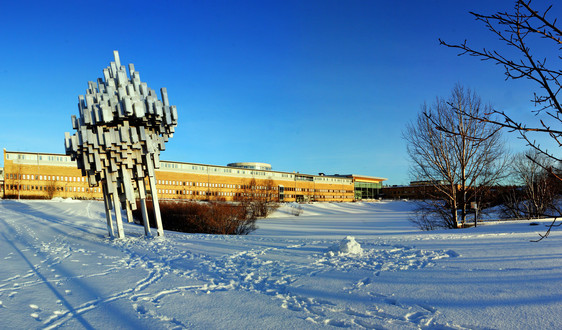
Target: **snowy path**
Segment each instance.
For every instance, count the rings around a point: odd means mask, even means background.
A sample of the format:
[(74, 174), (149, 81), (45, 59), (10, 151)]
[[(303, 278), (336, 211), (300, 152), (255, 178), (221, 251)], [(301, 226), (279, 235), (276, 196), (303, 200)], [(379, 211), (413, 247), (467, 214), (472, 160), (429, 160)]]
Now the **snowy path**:
[[(407, 203), (365, 203), (305, 205), (303, 216), (293, 217), (283, 207), (270, 219), (260, 221), (260, 229), (251, 235), (242, 237), (168, 233), (164, 239), (145, 239), (142, 227), (126, 224), (127, 240), (111, 240), (107, 238), (102, 202), (0, 201), (0, 329), (43, 328), (136, 328), (180, 329), (185, 328), (306, 328), (329, 327), (389, 329), (558, 328), (562, 304), (562, 254), (559, 234), (540, 245), (527, 242), (536, 234), (525, 224), (503, 224), (462, 231), (419, 232), (406, 221), (409, 211)], [(355, 236), (363, 249), (361, 254), (330, 253), (328, 249), (348, 234)]]

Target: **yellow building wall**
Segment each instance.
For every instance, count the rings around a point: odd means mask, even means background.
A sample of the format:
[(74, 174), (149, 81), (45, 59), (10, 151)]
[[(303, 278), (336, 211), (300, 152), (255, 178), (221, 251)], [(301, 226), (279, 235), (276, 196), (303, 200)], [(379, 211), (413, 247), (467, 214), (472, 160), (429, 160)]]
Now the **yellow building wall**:
[[(163, 167), (155, 172), (157, 183), (157, 195), (161, 199), (210, 200), (221, 200), (232, 201), (246, 192), (245, 187), (255, 180), (254, 193), (263, 194), (274, 192), (275, 197), (279, 197), (279, 185), (284, 187), (283, 202), (304, 201), (354, 201), (353, 180), (320, 176), (311, 176), (315, 181), (302, 181), (295, 179), (295, 174), (270, 171), (256, 171), (208, 165), (168, 162), (162, 162)], [(76, 163), (71, 161), (67, 155), (54, 154), (8, 152), (4, 150), (4, 178), (5, 198), (49, 198), (58, 197), (80, 199), (103, 199), (101, 187), (89, 187), (86, 179), (76, 167)], [(176, 166), (187, 169), (164, 168)], [(206, 171), (206, 173), (193, 173), (197, 171)], [(226, 173), (215, 174), (221, 171)]]

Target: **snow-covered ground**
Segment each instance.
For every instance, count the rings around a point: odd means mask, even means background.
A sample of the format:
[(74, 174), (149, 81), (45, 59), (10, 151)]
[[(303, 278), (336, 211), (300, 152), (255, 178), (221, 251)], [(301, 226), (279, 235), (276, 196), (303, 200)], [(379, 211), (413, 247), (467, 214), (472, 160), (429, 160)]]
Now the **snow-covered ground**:
[(302, 216), (293, 216), (289, 205), (283, 206), (271, 218), (259, 221), (259, 229), (248, 236), (218, 236), (167, 232), (164, 239), (143, 237), (143, 227), (125, 224), (126, 240), (112, 240), (107, 237), (103, 203), (88, 201), (24, 201), (2, 200), (0, 204), (0, 329), (65, 328), (109, 329), (122, 328), (147, 329), (185, 328), (206, 329), (214, 328), (233, 329), (261, 328), (288, 329), (339, 327), (389, 329), (427, 328), (432, 329), (562, 329), (562, 231), (539, 243), (529, 243), (545, 230), (545, 226), (530, 226), (528, 222), (505, 222), (461, 230), (421, 232), (408, 222), (411, 204), (404, 202), (306, 204)]

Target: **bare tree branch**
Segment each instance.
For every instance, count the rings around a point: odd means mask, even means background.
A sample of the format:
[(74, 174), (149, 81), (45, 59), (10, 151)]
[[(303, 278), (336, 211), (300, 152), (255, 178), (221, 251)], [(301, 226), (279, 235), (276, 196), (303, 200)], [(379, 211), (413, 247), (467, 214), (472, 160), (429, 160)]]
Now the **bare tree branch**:
[(547, 230), (545, 234), (541, 234), (539, 233), (540, 238), (536, 240), (531, 240), (531, 242), (539, 242), (550, 235), (550, 233), (553, 227), (560, 227), (562, 224), (562, 223), (556, 224), (557, 218), (554, 218), (552, 222), (547, 226)]
[[(424, 104), (416, 122), (409, 124), (403, 134), (404, 139), (409, 143), (407, 149), (412, 161), (411, 175), (418, 181), (426, 182), (431, 188), (427, 190), (427, 201), (420, 206), (416, 223), (419, 227), (429, 228), (441, 227), (456, 228), (458, 223), (465, 224), (470, 202), (477, 200), (485, 190), (502, 178), (506, 162), (500, 128), (476, 118), (490, 110), (488, 106), (482, 106), (479, 96), (457, 84), (447, 100), (438, 98), (431, 106)], [(460, 211), (460, 222), (457, 215)]]
[[(562, 70), (548, 66), (546, 57), (541, 59), (536, 57), (530, 46), (539, 40), (550, 42), (555, 51), (560, 51), (562, 47), (562, 31), (557, 25), (557, 20), (550, 17), (551, 6), (542, 11), (534, 9), (530, 0), (516, 0), (513, 12), (500, 12), (489, 15), (471, 12), (475, 19), (483, 23), (485, 27), (507, 45), (507, 49), (515, 49), (517, 55), (507, 56), (508, 52), (502, 52), (498, 50), (478, 49), (469, 46), (466, 40), (459, 44), (450, 44), (439, 38), (440, 44), (460, 51), (458, 55), (468, 55), (477, 57), (484, 61), (491, 61), (503, 67), (506, 78), (515, 80), (523, 78), (529, 79), (538, 85), (543, 94), (534, 93), (532, 101), (537, 109), (532, 111), (538, 118), (539, 124), (531, 125), (515, 120), (512, 115), (499, 110), (493, 110), (485, 114), (472, 114), (464, 111), (463, 114), (481, 122), (492, 124), (518, 134), (535, 152), (535, 156), (530, 158), (540, 166), (539, 158), (543, 156), (560, 163), (562, 158), (542, 147), (530, 134), (541, 134), (555, 143), (557, 147), (562, 147), (562, 106), (559, 96), (562, 89)], [(562, 182), (562, 176), (550, 166), (550, 169), (543, 168), (550, 174)], [(556, 217), (545, 235), (541, 235), (539, 241), (548, 236), (556, 221)], [(445, 127), (439, 127), (440, 130), (450, 134)], [(496, 119), (490, 115), (501, 118), (501, 120)], [(558, 60), (562, 60), (562, 56), (558, 56)]]

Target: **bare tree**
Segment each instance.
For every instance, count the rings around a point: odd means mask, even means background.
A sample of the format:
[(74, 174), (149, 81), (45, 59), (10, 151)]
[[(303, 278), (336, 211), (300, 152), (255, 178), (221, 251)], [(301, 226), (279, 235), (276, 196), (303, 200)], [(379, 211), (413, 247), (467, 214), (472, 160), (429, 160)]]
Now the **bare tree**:
[(277, 186), (276, 186), (274, 181), (270, 178), (267, 178), (263, 183), (264, 196), (267, 203), (270, 204), (275, 205), (278, 201), (279, 203), (279, 195)]
[[(7, 186), (9, 182), (10, 189), (11, 188), (17, 191), (17, 199), (19, 200), (21, 197), (22, 184), (23, 176), (23, 172), (22, 165), (20, 164), (16, 164), (14, 161), (12, 168), (12, 173), (6, 174), (5, 181)], [(16, 196), (12, 194), (12, 198)]]
[(242, 191), (234, 199), (246, 208), (249, 217), (260, 218), (264, 218), (268, 216), (270, 212), (278, 207), (278, 203), (279, 197), (273, 179), (267, 179), (258, 183), (254, 177), (246, 184), (242, 186)]
[(272, 179), (268, 177), (263, 183), (263, 195), (262, 199), (264, 203), (263, 204), (261, 213), (262, 217), (266, 218), (271, 212), (279, 207), (279, 195), (278, 188)]
[(555, 164), (552, 160), (544, 155), (533, 150), (516, 155), (511, 163), (512, 170), (516, 181), (518, 185), (507, 197), (504, 207), (503, 213), (508, 216), (519, 218), (540, 218), (556, 210), (555, 200), (559, 193), (560, 184), (556, 178), (550, 173), (554, 171)]
[(250, 181), (246, 182), (242, 185), (241, 184), (240, 192), (237, 193), (234, 198), (234, 201), (239, 203), (246, 211), (248, 217), (254, 217), (252, 203), (255, 197), (255, 192), (257, 185), (255, 178), (252, 178)]
[[(498, 120), (493, 120), (489, 117), (479, 116), (480, 120), (492, 123), (519, 133), (529, 146), (549, 158), (558, 162), (562, 160), (561, 155), (548, 150), (535, 140), (535, 133), (541, 134), (557, 146), (562, 148), (562, 106), (559, 96), (562, 86), (562, 70), (558, 67), (562, 58), (559, 54), (547, 60), (545, 55), (536, 55), (530, 47), (540, 45), (545, 54), (554, 54), (559, 53), (562, 45), (562, 30), (556, 26), (557, 20), (549, 15), (552, 5), (541, 11), (533, 8), (530, 0), (516, 0), (513, 12), (500, 12), (490, 15), (486, 15), (470, 12), (476, 19), (481, 22), (508, 47), (501, 50), (478, 49), (468, 45), (466, 40), (461, 44), (450, 44), (440, 39), (441, 44), (461, 51), (459, 55), (469, 55), (490, 61), (503, 67), (506, 78), (515, 80), (523, 78), (528, 79), (537, 84), (541, 91), (539, 94), (535, 93), (532, 100), (535, 106), (534, 112), (538, 119), (537, 124), (526, 123), (515, 119), (513, 115), (500, 110), (490, 111), (500, 116)], [(555, 217), (545, 235), (541, 235), (541, 239), (547, 237), (556, 221)], [(554, 171), (549, 172), (562, 182), (562, 177)]]
[(54, 196), (57, 190), (57, 181), (56, 181), (53, 176), (53, 180), (50, 180), (47, 184), (45, 188), (45, 193), (48, 199), (52, 199)]
[[(439, 98), (431, 105), (424, 104), (416, 122), (407, 125), (403, 135), (408, 144), (407, 150), (412, 162), (412, 176), (417, 181), (424, 181), (433, 188), (428, 190), (428, 195), (418, 210), (418, 218), (423, 224), (418, 223), (423, 229), (432, 229), (436, 227), (456, 228), (459, 222), (464, 226), (471, 201), (478, 201), (484, 190), (495, 184), (501, 178), (506, 163), (504, 146), (500, 130), (494, 125), (475, 119), (490, 110), (489, 106), (483, 106), (479, 97), (472, 91), (457, 84), (448, 99)], [(457, 216), (460, 211), (460, 222)]]

